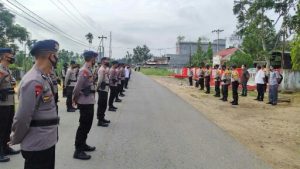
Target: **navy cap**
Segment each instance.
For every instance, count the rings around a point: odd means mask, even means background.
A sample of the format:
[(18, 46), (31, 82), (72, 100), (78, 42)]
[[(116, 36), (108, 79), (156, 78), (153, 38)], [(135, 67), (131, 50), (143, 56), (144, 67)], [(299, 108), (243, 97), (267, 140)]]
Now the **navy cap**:
[(8, 53), (13, 54), (13, 52), (14, 54), (13, 49), (9, 48), (0, 48), (0, 54)]
[(118, 61), (112, 61), (112, 65), (119, 64)]
[(32, 54), (33, 56), (37, 54), (37, 52), (58, 52), (59, 48), (59, 43), (57, 41), (53, 40), (42, 40), (44, 41), (40, 41), (36, 42), (30, 52), (31, 56)]
[(87, 59), (91, 59), (97, 57), (98, 55), (96, 52), (92, 51), (85, 51), (83, 54), (84, 58)]

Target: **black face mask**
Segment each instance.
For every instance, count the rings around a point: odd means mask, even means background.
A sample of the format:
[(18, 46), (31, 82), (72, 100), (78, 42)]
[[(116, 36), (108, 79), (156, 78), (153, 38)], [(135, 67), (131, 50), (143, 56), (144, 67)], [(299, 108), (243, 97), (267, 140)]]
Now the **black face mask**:
[(13, 57), (11, 57), (10, 60), (7, 61), (11, 64), (14, 64), (15, 62), (15, 58)]
[(105, 66), (109, 67), (111, 65), (108, 63), (109, 62), (105, 63)]
[(49, 58), (49, 60), (54, 68), (56, 68), (58, 60), (56, 56), (54, 57), (55, 59), (55, 61), (54, 61)]

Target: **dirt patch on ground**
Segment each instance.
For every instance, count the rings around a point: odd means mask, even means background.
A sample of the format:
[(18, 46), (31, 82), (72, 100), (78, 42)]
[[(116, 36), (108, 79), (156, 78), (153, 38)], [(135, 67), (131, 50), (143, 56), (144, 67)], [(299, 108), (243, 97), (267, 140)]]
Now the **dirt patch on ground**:
[(227, 102), (223, 102), (213, 96), (213, 94), (207, 95), (202, 91), (201, 92), (194, 87), (187, 86), (187, 80), (180, 80), (168, 77), (158, 77), (150, 76), (156, 81), (169, 89), (188, 102), (196, 108), (208, 118), (230, 134), (240, 142), (245, 145), (262, 159), (268, 163), (276, 169), (300, 169), (300, 94), (284, 95), (280, 93), (279, 97), (291, 99), (291, 103), (280, 103), (276, 106), (271, 106), (261, 102), (254, 101), (256, 93), (254, 92), (250, 92), (248, 98), (240, 97), (239, 106), (233, 106)]

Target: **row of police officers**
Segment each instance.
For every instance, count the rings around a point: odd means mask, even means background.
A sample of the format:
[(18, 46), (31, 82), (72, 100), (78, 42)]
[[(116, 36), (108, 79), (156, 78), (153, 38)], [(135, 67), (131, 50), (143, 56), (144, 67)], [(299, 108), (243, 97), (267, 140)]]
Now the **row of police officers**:
[[(16, 82), (8, 68), (10, 64), (14, 63), (14, 54), (12, 50), (8, 48), (0, 48), (0, 162), (6, 162), (10, 160), (8, 156), (21, 153), (25, 161), (24, 169), (55, 169), (55, 146), (58, 140), (58, 127), (60, 119), (58, 115), (58, 86), (59, 80), (55, 71), (58, 58), (59, 43), (54, 40), (44, 40), (36, 42), (30, 52), (35, 59), (33, 67), (25, 74), (20, 83), (18, 92), (19, 104), (15, 114), (14, 89)], [(117, 107), (114, 106), (114, 102), (122, 102), (119, 96), (124, 97), (124, 87), (127, 87), (130, 76), (130, 68), (117, 62), (112, 62), (111, 68), (109, 68), (109, 58), (102, 58), (96, 74), (93, 73), (93, 68), (96, 62), (97, 53), (92, 51), (85, 51), (83, 55), (85, 63), (79, 70), (79, 65), (72, 61), (69, 68), (65, 73), (63, 85), (64, 89), (63, 93), (67, 96), (67, 111), (74, 112), (78, 108), (80, 113), (79, 124), (75, 139), (75, 151), (73, 157), (76, 159), (87, 160), (92, 157), (85, 152), (95, 151), (96, 147), (87, 145), (87, 140), (88, 134), (91, 129), (94, 116), (94, 105), (96, 102), (95, 95), (98, 91), (98, 107), (97, 112), (98, 126), (107, 127), (110, 121), (105, 119), (105, 113), (108, 103), (109, 111), (116, 111)], [(10, 147), (19, 143), (22, 151), (16, 151)]]

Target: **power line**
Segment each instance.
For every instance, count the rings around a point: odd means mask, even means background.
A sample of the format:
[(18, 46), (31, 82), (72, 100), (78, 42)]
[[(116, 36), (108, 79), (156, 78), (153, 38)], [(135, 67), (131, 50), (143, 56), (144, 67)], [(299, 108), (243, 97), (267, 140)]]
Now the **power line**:
[[(88, 47), (88, 45), (81, 41), (77, 39), (66, 33), (59, 28), (50, 23), (46, 20), (23, 5), (16, 0), (13, 1), (19, 5), (17, 5), (13, 3), (9, 0), (6, 1), (8, 2), (12, 5), (25, 13), (39, 22), (42, 23), (42, 22), (38, 20), (40, 19), (41, 20), (46, 23), (43, 23), (43, 25), (49, 24), (47, 25), (48, 29), (51, 25), (52, 28), (51, 29), (55, 31), (57, 33), (59, 33), (66, 38), (70, 40), (83, 46)], [(28, 14), (25, 10), (21, 9), (23, 8), (30, 12), (32, 14)], [(34, 16), (30, 15), (33, 14)], [(40, 18), (38, 19), (36, 18)], [(20, 6), (22, 7), (19, 7)]]
[(90, 27), (96, 31), (97, 34), (98, 30), (96, 29), (99, 29), (90, 24), (88, 22), (84, 17), (83, 15), (77, 7), (69, 0), (66, 1), (75, 9), (75, 10), (86, 24)]

